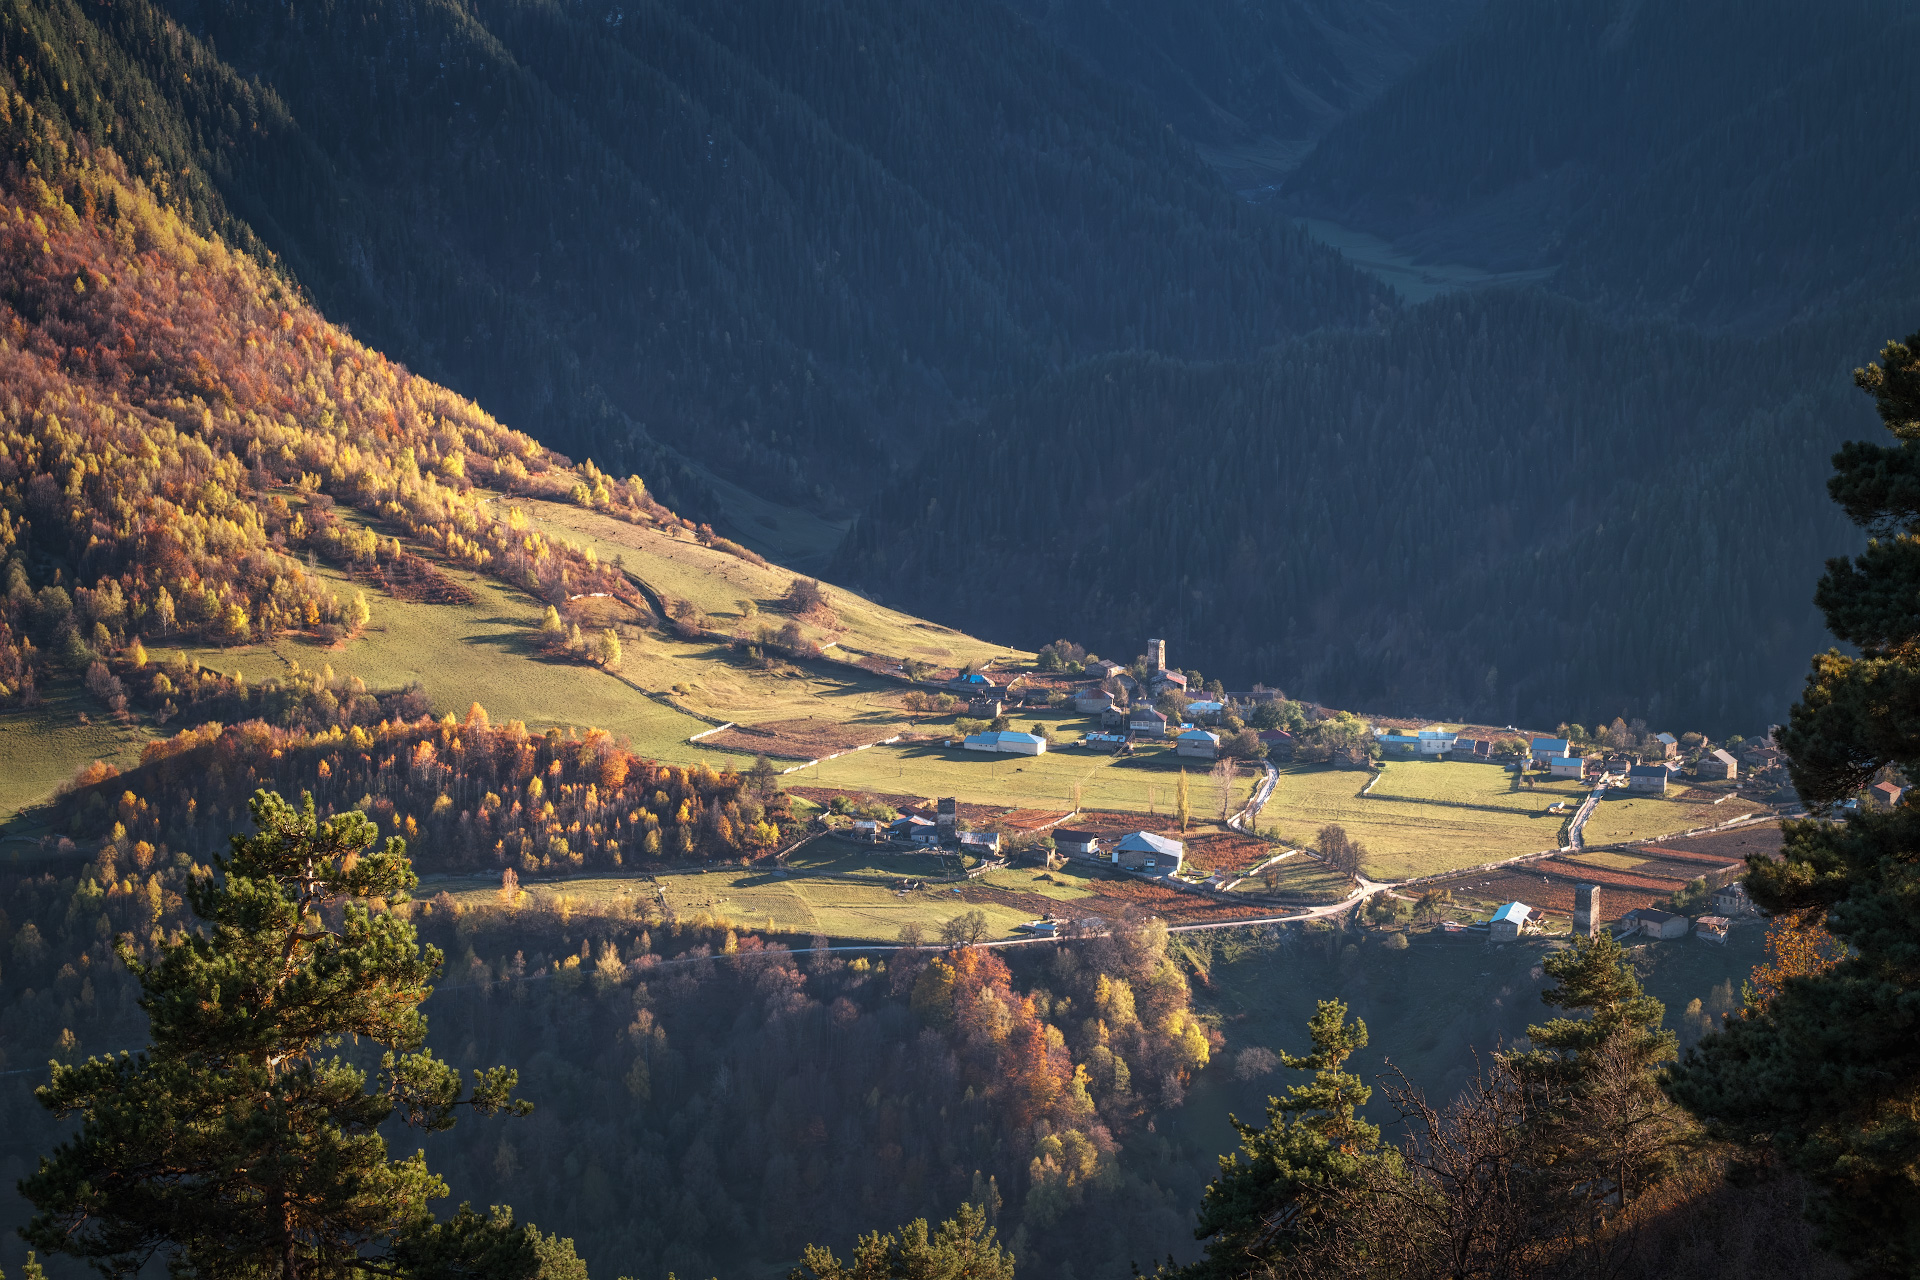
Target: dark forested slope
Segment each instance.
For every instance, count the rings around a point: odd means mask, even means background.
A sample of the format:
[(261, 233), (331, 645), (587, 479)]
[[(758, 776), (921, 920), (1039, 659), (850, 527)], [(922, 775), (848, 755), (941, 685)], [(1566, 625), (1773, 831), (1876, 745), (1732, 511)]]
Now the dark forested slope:
[(1058, 362), (1134, 347), (1205, 357), (1248, 354), (1290, 333), (1365, 320), (1380, 303), (1376, 289), (1278, 218), (1236, 202), (1135, 95), (1088, 71), (999, 4), (850, 1), (812, 7), (677, 0), (566, 6), (467, 0), (410, 5), (350, 0), (307, 6), (138, 0), (106, 8), (7, 0), (2, 75), (40, 108), (96, 142), (128, 138), (229, 235), (256, 235), (327, 310), (384, 350), (554, 445), (624, 469), (670, 469), (648, 437), (789, 499), (876, 474), (973, 398), (1019, 385)]
[[(1538, 294), (1440, 299), (1378, 333), (1307, 338), (1258, 363), (1204, 366), (1142, 356), (1096, 361), (993, 414), (970, 446), (978, 482), (960, 490), (930, 471), (880, 497), (843, 552), (840, 579), (889, 586), (899, 602), (975, 628), (1031, 636), (1065, 628), (1099, 651), (1130, 659), (1145, 635), (1167, 635), (1188, 660), (1242, 688), (1257, 678), (1327, 702), (1522, 723), (1641, 714), (1726, 730), (1777, 716), (1819, 629), (1804, 585), (1845, 532), (1818, 504), (1816, 477), (1855, 419), (1842, 395), (1845, 348), (1804, 335), (1767, 344), (1599, 324), (1577, 305)], [(1807, 376), (1805, 349), (1827, 352), (1826, 375)]]
[(1051, 36), (1118, 81), (1136, 86), (1183, 135), (1205, 144), (1226, 145), (1276, 141), (1303, 145), (1387, 86), (1417, 58), (1469, 21), (1484, 0), (1293, 0), (1259, 5), (1223, 0), (1009, 0)]
[(1498, 267), (1560, 264), (1554, 287), (1622, 313), (1664, 315), (1747, 333), (1915, 288), (1916, 144), (1906, 131), (1886, 126), (1920, 110), (1920, 15), (1896, 0), (1843, 0), (1811, 6), (1784, 0), (1693, 0), (1657, 5), (1604, 0), (1493, 0), (1476, 25), (1332, 131), (1286, 184), (1292, 206), (1377, 232), (1441, 261), (1470, 261)]

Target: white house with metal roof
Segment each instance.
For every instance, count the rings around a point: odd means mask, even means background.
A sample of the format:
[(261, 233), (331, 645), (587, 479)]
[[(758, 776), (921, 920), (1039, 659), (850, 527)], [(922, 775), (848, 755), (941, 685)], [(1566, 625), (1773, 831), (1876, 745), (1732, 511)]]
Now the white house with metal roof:
[(1533, 916), (1533, 910), (1525, 904), (1515, 901), (1503, 906), (1496, 911), (1489, 922), (1490, 934), (1493, 941), (1512, 941), (1517, 939), (1526, 928)]
[(1180, 841), (1145, 831), (1137, 831), (1124, 836), (1112, 848), (1112, 862), (1125, 869), (1150, 871), (1159, 874), (1170, 874), (1178, 870), (1184, 858), (1184, 844)]
[(1035, 734), (1012, 731), (989, 731), (965, 737), (963, 745), (967, 750), (991, 753), (1005, 753), (1035, 756), (1045, 753), (1047, 746), (1046, 740)]

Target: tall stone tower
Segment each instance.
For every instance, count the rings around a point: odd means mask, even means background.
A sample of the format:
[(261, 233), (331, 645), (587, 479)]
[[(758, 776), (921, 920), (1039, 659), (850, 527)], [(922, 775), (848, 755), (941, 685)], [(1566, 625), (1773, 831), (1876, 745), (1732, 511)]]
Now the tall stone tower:
[(1601, 911), (1601, 890), (1599, 885), (1582, 883), (1576, 889), (1572, 931), (1575, 935), (1594, 938), (1600, 929)]
[(936, 834), (942, 843), (957, 843), (958, 838), (957, 825), (957, 807), (955, 798), (939, 798), (936, 819)]
[(1166, 643), (1165, 639), (1150, 638), (1147, 643), (1147, 660), (1149, 668), (1154, 671), (1163, 671), (1167, 670), (1166, 653)]

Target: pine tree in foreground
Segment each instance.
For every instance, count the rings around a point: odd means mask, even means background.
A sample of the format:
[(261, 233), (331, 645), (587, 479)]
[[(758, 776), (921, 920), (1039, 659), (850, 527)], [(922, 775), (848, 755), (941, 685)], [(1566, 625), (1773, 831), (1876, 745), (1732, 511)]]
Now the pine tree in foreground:
[[(318, 821), (310, 797), (300, 810), (263, 790), (249, 803), (257, 835), (232, 837), (232, 853), (189, 888), (189, 903), (205, 927), (166, 944), (157, 963), (145, 966), (124, 940), (119, 951), (140, 982), (153, 1040), (149, 1051), (56, 1067), (39, 1101), (81, 1125), (20, 1187), (38, 1211), (22, 1234), (43, 1251), (73, 1255), (108, 1275), (130, 1275), (159, 1257), (177, 1277), (304, 1280), (366, 1275), (504, 1280), (586, 1280), (570, 1242), (544, 1238), (500, 1209), (485, 1217), (463, 1205), (451, 1222), (437, 1223), (428, 1205), (448, 1192), (420, 1153), (390, 1160), (379, 1126), (393, 1118), (430, 1133), (451, 1127), (457, 1108), (522, 1115), (532, 1108), (512, 1097), (518, 1074), (504, 1067), (476, 1073), (469, 1090), (458, 1071), (422, 1050), (427, 1023), (419, 1011), (443, 960), (393, 907), (418, 884), (399, 838), (372, 852), (376, 827), (358, 811)], [(382, 1053), (374, 1076), (338, 1051), (346, 1039), (378, 1045)]]
[[(1847, 949), (1837, 965), (1810, 946), (1802, 973), (1774, 973), (1771, 999), (1758, 993), (1722, 1033), (1707, 1037), (1672, 1074), (1668, 1089), (1677, 1101), (1757, 1152), (1781, 1158), (1820, 1190), (1809, 1209), (1824, 1245), (1867, 1276), (1920, 1273), (1920, 912), (1920, 807), (1908, 802), (1888, 813), (1859, 812), (1842, 823), (1816, 819), (1787, 824), (1782, 860), (1750, 856), (1747, 888), (1758, 905), (1810, 933), (1821, 925)], [(1851, 519), (1875, 536), (1861, 556), (1831, 561), (1814, 597), (1835, 636), (1859, 649), (1857, 658), (1832, 651), (1817, 657), (1782, 739), (1798, 794), (1816, 814), (1859, 792), (1888, 766), (1920, 778), (1920, 470), (1920, 333), (1882, 349), (1882, 364), (1856, 371), (1855, 383), (1874, 397), (1893, 444), (1850, 443), (1837, 454), (1829, 491)]]
[(964, 1203), (955, 1217), (931, 1232), (925, 1219), (919, 1219), (899, 1229), (898, 1234), (875, 1232), (859, 1239), (850, 1259), (844, 1263), (824, 1246), (810, 1245), (803, 1251), (802, 1266), (789, 1271), (789, 1280), (1014, 1280), (1014, 1257), (996, 1242), (996, 1231), (988, 1225), (985, 1209)]

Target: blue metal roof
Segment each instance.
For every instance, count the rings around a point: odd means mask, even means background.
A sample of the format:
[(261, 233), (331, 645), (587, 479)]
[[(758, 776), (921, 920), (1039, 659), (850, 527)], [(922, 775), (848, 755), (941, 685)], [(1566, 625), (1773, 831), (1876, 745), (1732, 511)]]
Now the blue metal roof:
[(1532, 916), (1531, 909), (1523, 903), (1515, 901), (1507, 904), (1498, 909), (1492, 917), (1492, 921), (1511, 921), (1518, 924), (1523, 923)]

